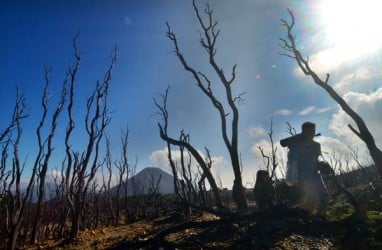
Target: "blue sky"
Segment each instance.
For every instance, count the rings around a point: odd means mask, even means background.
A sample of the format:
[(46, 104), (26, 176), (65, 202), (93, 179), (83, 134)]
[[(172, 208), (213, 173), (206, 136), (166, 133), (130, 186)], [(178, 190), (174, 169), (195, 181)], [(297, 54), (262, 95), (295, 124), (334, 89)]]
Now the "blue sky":
[[(130, 158), (139, 160), (137, 170), (150, 166), (160, 167), (169, 172), (165, 151), (165, 144), (160, 138), (156, 124), (159, 118), (151, 115), (156, 112), (153, 100), (169, 86), (170, 134), (177, 138), (181, 129), (191, 134), (191, 141), (202, 151), (208, 146), (215, 161), (213, 171), (222, 181), (224, 186), (231, 187), (233, 176), (224, 144), (220, 136), (218, 115), (196, 86), (191, 76), (183, 70), (174, 54), (171, 42), (165, 37), (167, 20), (177, 36), (180, 48), (192, 66), (204, 72), (211, 73), (205, 52), (199, 45), (199, 28), (190, 1), (165, 0), (155, 1), (2, 1), (0, 3), (0, 24), (2, 33), (0, 41), (0, 110), (3, 117), (0, 121), (0, 129), (4, 128), (10, 118), (17, 84), (26, 97), (31, 117), (24, 121), (24, 132), (21, 144), (21, 153), (27, 162), (24, 175), (28, 176), (35, 152), (36, 136), (35, 132), (41, 112), (40, 99), (44, 82), (44, 64), (52, 68), (51, 75), (52, 110), (57, 100), (67, 65), (73, 62), (71, 39), (79, 31), (78, 48), (82, 57), (76, 92), (76, 105), (75, 114), (77, 125), (72, 144), (80, 150), (85, 144), (82, 126), (85, 108), (84, 103), (98, 79), (102, 79), (110, 61), (110, 55), (114, 47), (118, 46), (118, 61), (113, 74), (110, 96), (110, 107), (114, 112), (108, 131), (112, 140), (113, 154), (119, 153), (120, 131), (128, 125), (130, 132), (129, 148)], [(309, 55), (312, 67), (321, 74), (331, 73), (330, 83), (365, 119), (376, 138), (377, 144), (382, 148), (382, 133), (379, 128), (382, 120), (382, 95), (381, 62), (382, 34), (376, 24), (381, 23), (381, 18), (376, 12), (378, 1), (351, 1), (340, 11), (344, 1), (304, 1), (251, 0), (235, 1), (207, 1), (214, 10), (214, 18), (218, 21), (221, 34), (217, 46), (217, 62), (229, 73), (233, 64), (237, 64), (237, 78), (233, 87), (236, 94), (246, 91), (245, 103), (239, 106), (240, 114), (239, 146), (243, 161), (243, 174), (245, 182), (253, 182), (255, 172), (263, 165), (257, 147), (262, 145), (267, 151), (270, 145), (266, 135), (272, 118), (275, 142), (288, 135), (285, 131), (287, 121), (299, 131), (301, 123), (308, 120), (317, 123), (317, 131), (323, 135), (318, 138), (324, 152), (329, 153), (334, 149), (344, 156), (348, 151), (348, 145), (358, 150), (361, 161), (367, 163), (371, 162), (363, 145), (347, 127), (348, 119), (328, 95), (300, 72), (295, 62), (289, 58), (280, 56), (279, 38), (285, 34), (280, 24), (280, 18), (288, 18), (286, 9), (290, 7), (295, 13), (299, 47), (305, 55)], [(62, 119), (58, 129), (51, 170), (58, 166), (62, 158), (62, 137), (66, 124)], [(206, 1), (196, 1), (202, 10)], [(279, 152), (285, 157), (285, 150), (279, 148)], [(221, 94), (218, 83), (215, 90)]]

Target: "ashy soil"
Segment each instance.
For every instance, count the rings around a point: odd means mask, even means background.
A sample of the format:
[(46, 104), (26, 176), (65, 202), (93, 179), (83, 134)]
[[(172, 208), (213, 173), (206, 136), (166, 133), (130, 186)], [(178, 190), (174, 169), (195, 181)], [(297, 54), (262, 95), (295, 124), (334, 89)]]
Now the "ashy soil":
[[(220, 217), (206, 212), (186, 216), (174, 211), (165, 216), (149, 221), (142, 220), (128, 225), (113, 227), (104, 227), (99, 229), (82, 231), (76, 241), (68, 242), (61, 240), (48, 240), (32, 246), (24, 246), (20, 249), (152, 249), (382, 249), (382, 211), (369, 211), (367, 221), (362, 221), (347, 215), (349, 211), (346, 206), (339, 205), (330, 211), (325, 219), (313, 216), (299, 209), (281, 207), (268, 210), (258, 213)], [(344, 216), (338, 220), (338, 215)]]

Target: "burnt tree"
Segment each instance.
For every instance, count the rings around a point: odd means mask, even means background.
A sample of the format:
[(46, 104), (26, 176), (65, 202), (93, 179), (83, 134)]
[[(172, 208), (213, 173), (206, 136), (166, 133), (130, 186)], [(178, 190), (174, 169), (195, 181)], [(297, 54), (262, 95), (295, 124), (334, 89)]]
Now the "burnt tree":
[[(1, 139), (8, 137), (5, 150), (8, 150), (9, 145), (9, 150), (13, 150), (11, 162), (12, 167), (2, 184), (4, 189), (4, 198), (6, 199), (5, 208), (4, 220), (5, 224), (6, 236), (5, 241), (0, 244), (8, 249), (15, 249), (23, 220), (27, 201), (31, 193), (31, 189), (29, 188), (23, 193), (21, 189), (21, 176), (25, 166), (20, 162), (19, 149), (20, 143), (22, 136), (22, 120), (28, 117), (25, 98), (23, 94), (19, 92), (17, 87), (12, 119), (10, 125), (3, 133)], [(6, 164), (6, 158), (7, 154), (3, 151), (2, 158), (2, 165)]]
[(118, 171), (117, 178), (117, 183), (115, 197), (116, 201), (115, 218), (115, 224), (119, 226), (119, 221), (121, 217), (121, 213), (124, 213), (125, 223), (132, 219), (132, 213), (129, 212), (128, 199), (128, 179), (135, 174), (135, 171), (137, 163), (137, 158), (134, 163), (130, 165), (128, 158), (128, 146), (129, 130), (127, 126), (126, 129), (121, 132), (121, 144), (122, 148), (121, 149), (120, 158), (114, 161), (114, 164)]
[(293, 29), (295, 25), (295, 19), (292, 11), (288, 9), (291, 20), (289, 21), (281, 18), (281, 23), (285, 28), (287, 33), (286, 38), (280, 38), (281, 43), (280, 46), (287, 52), (282, 54), (294, 59), (304, 74), (311, 77), (316, 84), (325, 90), (336, 103), (342, 108), (344, 112), (350, 116), (357, 126), (358, 130), (350, 124), (348, 126), (352, 132), (356, 134), (366, 145), (380, 175), (382, 178), (382, 151), (377, 146), (374, 138), (362, 117), (353, 109), (347, 103), (334, 89), (329, 83), (330, 74), (326, 74), (325, 79), (320, 78), (314, 70), (310, 67), (309, 58), (304, 58), (299, 49), (297, 49), (296, 41), (296, 37), (293, 32)]
[[(46, 139), (42, 143), (41, 133), (41, 129), (44, 124), (48, 110), (48, 103), (50, 99), (50, 95), (48, 93), (48, 89), (50, 82), (49, 75), (50, 69), (45, 68), (45, 85), (43, 95), (41, 100), (41, 104), (43, 108), (43, 115), (37, 130), (38, 141), (39, 147), (39, 151), (35, 161), (33, 176), (37, 173), (38, 177), (38, 199), (37, 204), (31, 237), (32, 243), (37, 241), (39, 237), (39, 230), (40, 228), (43, 210), (43, 205), (45, 198), (45, 182), (50, 158), (52, 154), (53, 150), (52, 142), (54, 137), (57, 126), (57, 120), (59, 116), (63, 110), (66, 99), (67, 93), (67, 84), (68, 78), (66, 77), (63, 84), (60, 98), (52, 117), (51, 125), (49, 133)], [(33, 178), (31, 178), (31, 182), (34, 182)]]
[[(163, 103), (161, 104), (158, 103), (154, 97), (154, 102), (155, 106), (160, 110), (159, 114), (163, 119), (163, 123), (160, 127), (160, 131), (164, 131), (163, 132), (167, 137), (168, 123), (168, 117), (169, 115), (167, 109), (167, 98), (169, 90), (169, 86), (165, 92), (165, 94), (161, 96), (162, 98)], [(179, 177), (178, 176), (178, 172), (176, 168), (176, 165), (173, 159), (172, 154), (171, 142), (167, 140), (166, 141), (166, 145), (168, 153), (167, 152), (167, 156), (173, 175), (174, 179), (173, 177), (174, 192), (177, 198), (182, 198), (179, 196), (181, 196), (178, 185), (178, 181)]]
[(206, 51), (213, 71), (217, 76), (225, 92), (225, 100), (228, 104), (228, 107), (223, 104), (223, 100), (219, 99), (212, 89), (212, 82), (208, 76), (191, 66), (181, 52), (176, 35), (171, 29), (167, 22), (167, 37), (173, 44), (174, 48), (174, 52), (178, 58), (184, 69), (192, 75), (201, 91), (206, 95), (218, 112), (220, 116), (222, 138), (229, 153), (233, 171), (234, 172), (233, 197), (240, 211), (244, 212), (248, 210), (248, 204), (244, 192), (242, 181), (240, 159), (238, 149), (238, 135), (239, 113), (237, 105), (242, 99), (243, 93), (236, 96), (232, 93), (232, 86), (236, 77), (236, 65), (232, 66), (231, 76), (226, 76), (223, 70), (218, 64), (216, 60), (216, 44), (220, 31), (217, 27), (217, 21), (213, 21), (213, 13), (208, 4), (204, 10), (207, 21), (204, 21), (194, 0), (193, 7), (198, 21), (201, 28), (201, 36), (200, 40), (201, 46)]
[[(160, 133), (160, 137), (165, 141), (166, 141), (168, 145), (173, 145), (185, 148), (189, 151), (196, 161), (201, 168), (211, 187), (212, 191), (214, 195), (216, 206), (219, 208), (223, 208), (223, 206), (220, 197), (219, 190), (217, 186), (216, 182), (210, 170), (211, 165), (206, 162), (200, 154), (197, 149), (192, 146), (189, 141), (189, 136), (182, 131), (179, 139), (171, 138), (168, 134), (167, 129), (168, 121), (167, 100), (169, 88), (167, 88), (165, 93), (162, 97), (163, 101), (163, 104), (159, 104), (155, 99), (154, 102), (156, 106), (160, 111), (160, 114), (164, 120), (164, 124), (158, 123)], [(169, 156), (170, 162), (173, 162), (170, 154)], [(173, 172), (176, 171), (174, 162), (174, 168)], [(170, 150), (172, 148), (167, 148)]]
[(75, 37), (73, 44), (75, 60), (75, 64), (68, 70), (70, 75), (67, 112), (68, 118), (68, 123), (65, 136), (65, 142), (67, 162), (66, 167), (66, 180), (67, 200), (69, 205), (70, 217), (71, 221), (70, 238), (75, 239), (79, 232), (81, 224), (81, 217), (84, 212), (87, 193), (100, 166), (99, 162), (101, 141), (105, 133), (106, 128), (110, 122), (110, 112), (108, 109), (108, 98), (109, 88), (111, 83), (112, 71), (116, 63), (117, 53), (116, 48), (112, 53), (111, 58), (111, 62), (106, 72), (102, 81), (97, 81), (96, 86), (92, 93), (88, 98), (86, 104), (85, 127), (87, 138), (87, 144), (86, 149), (82, 152), (72, 150), (70, 140), (75, 124), (73, 116), (73, 112), (75, 85), (76, 76), (79, 68), (81, 56), (78, 52)]

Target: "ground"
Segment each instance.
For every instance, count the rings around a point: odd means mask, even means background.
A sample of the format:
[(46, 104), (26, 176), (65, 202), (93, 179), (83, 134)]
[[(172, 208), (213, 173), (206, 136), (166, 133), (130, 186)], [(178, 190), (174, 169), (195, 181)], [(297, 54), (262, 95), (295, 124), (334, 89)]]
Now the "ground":
[(191, 216), (186, 216), (174, 211), (167, 215), (149, 221), (143, 220), (127, 225), (116, 227), (105, 227), (93, 230), (88, 230), (81, 232), (77, 240), (69, 243), (62, 241), (49, 240), (33, 246), (24, 246), (23, 249), (145, 249), (194, 249), (382, 249), (382, 211), (368, 211), (368, 218), (363, 222), (350, 216), (352, 209), (348, 204), (334, 204), (325, 218), (317, 217), (297, 208), (278, 207), (244, 215), (217, 216), (207, 212), (195, 213)]

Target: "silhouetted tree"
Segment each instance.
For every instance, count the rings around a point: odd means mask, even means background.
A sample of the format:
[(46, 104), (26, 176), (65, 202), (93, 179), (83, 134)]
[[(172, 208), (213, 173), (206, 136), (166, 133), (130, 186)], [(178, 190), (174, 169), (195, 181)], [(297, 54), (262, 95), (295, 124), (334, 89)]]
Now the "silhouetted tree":
[[(137, 162), (136, 160), (134, 164), (130, 164), (128, 158), (128, 145), (129, 129), (127, 128), (121, 132), (121, 149), (120, 158), (114, 162), (114, 164), (118, 170), (118, 177), (115, 198), (116, 199), (115, 224), (118, 226), (121, 213), (122, 208), (124, 215), (126, 224), (130, 218), (128, 202), (128, 180), (131, 176), (135, 174), (135, 170)], [(122, 197), (122, 202), (121, 200)]]
[[(104, 191), (105, 206), (105, 210), (107, 217), (106, 223), (107, 225), (114, 224), (115, 220), (115, 215), (113, 205), (113, 196), (111, 190), (112, 172), (112, 168), (113, 164), (110, 149), (111, 140), (109, 136), (106, 136), (106, 154), (104, 162), (101, 166), (106, 166), (107, 171), (107, 175), (103, 172), (103, 184), (102, 188)], [(107, 177), (107, 181), (105, 179), (105, 174)]]
[(87, 144), (86, 148), (83, 152), (73, 151), (70, 142), (70, 140), (75, 124), (73, 116), (73, 111), (75, 87), (75, 83), (80, 63), (81, 57), (77, 50), (76, 37), (73, 40), (73, 45), (75, 61), (74, 66), (68, 69), (70, 77), (69, 83), (68, 106), (67, 110), (68, 118), (68, 123), (65, 136), (66, 157), (67, 161), (65, 175), (66, 180), (67, 200), (69, 205), (71, 218), (71, 227), (70, 238), (76, 238), (80, 229), (81, 221), (81, 216), (84, 211), (87, 193), (96, 173), (99, 168), (100, 150), (100, 144), (105, 132), (106, 127), (110, 123), (110, 119), (108, 107), (108, 98), (109, 88), (111, 81), (112, 71), (115, 65), (117, 57), (117, 53), (116, 49), (112, 52), (110, 65), (105, 74), (103, 81), (97, 81), (95, 89), (88, 98), (86, 104), (85, 127), (87, 138)]
[[(178, 179), (179, 181), (178, 173), (175, 162), (174, 161), (172, 155), (172, 149), (170, 141), (166, 141), (167, 151), (167, 156), (172, 172), (174, 179), (173, 177), (174, 192), (177, 198), (182, 198), (180, 195), (180, 191), (178, 185)], [(163, 119), (162, 129), (165, 134), (167, 134), (168, 128), (168, 117), (169, 115), (167, 109), (167, 98), (169, 90), (169, 86), (165, 92), (165, 94), (161, 96), (163, 103), (161, 104), (158, 103), (154, 97), (154, 102), (155, 106), (160, 110), (159, 114)]]
[[(36, 130), (37, 146), (36, 155), (32, 163), (30, 175), (25, 190), (21, 186), (22, 175), (26, 164), (20, 160), (19, 148), (22, 137), (22, 120), (29, 116), (24, 95), (16, 87), (16, 96), (11, 121), (0, 133), (0, 215), (0, 248), (15, 249), (18, 244), (23, 245), (29, 238), (33, 243), (43, 238), (67, 236), (72, 239), (77, 237), (79, 230), (88, 227), (97, 227), (99, 221), (105, 225), (115, 222), (110, 190), (112, 171), (112, 162), (108, 146), (111, 142), (107, 140), (106, 157), (102, 157), (102, 141), (106, 128), (110, 122), (110, 112), (108, 108), (108, 96), (112, 73), (117, 57), (116, 48), (111, 55), (111, 64), (107, 69), (103, 80), (97, 82), (86, 103), (86, 111), (84, 121), (87, 143), (85, 150), (79, 151), (73, 150), (71, 144), (71, 136), (75, 126), (73, 113), (75, 98), (75, 85), (81, 58), (76, 45), (77, 35), (72, 40), (74, 52), (74, 64), (68, 67), (57, 103), (50, 116), (49, 108), (51, 99), (49, 91), (50, 83), (50, 69), (45, 66), (45, 83), (42, 94), (41, 101), (42, 113)], [(65, 158), (61, 166), (61, 174), (53, 177), (55, 183), (45, 183), (51, 158), (54, 149), (53, 144), (59, 117), (67, 107), (67, 126), (64, 137), (65, 149)], [(109, 174), (104, 186), (100, 189), (94, 178), (98, 170), (104, 162)], [(49, 186), (51, 200), (45, 200), (47, 186)], [(35, 191), (37, 191), (37, 204), (32, 203)], [(101, 210), (99, 204), (107, 208)]]
[(262, 156), (263, 160), (263, 162), (265, 166), (270, 178), (273, 179), (274, 177), (277, 179), (275, 172), (279, 164), (278, 160), (277, 159), (277, 151), (278, 149), (276, 145), (275, 147), (273, 136), (273, 119), (271, 119), (270, 129), (268, 133), (269, 140), (271, 144), (271, 149), (270, 147), (271, 152), (270, 155), (266, 153), (265, 152), (263, 147), (259, 146), (258, 148)]
[[(16, 245), (22, 223), (27, 201), (31, 193), (31, 189), (28, 188), (25, 192), (22, 192), (21, 187), (21, 178), (24, 167), (20, 159), (19, 152), (19, 148), (22, 135), (22, 120), (28, 117), (25, 98), (23, 94), (19, 92), (17, 87), (16, 92), (15, 104), (13, 109), (13, 113), (10, 125), (3, 133), (1, 140), (8, 136), (9, 142), (8, 140), (5, 147), (12, 146), (8, 149), (13, 150), (12, 157), (12, 168), (2, 184), (4, 189), (4, 197), (5, 201), (4, 205), (5, 207), (2, 216), (4, 216), (5, 228), (7, 237), (6, 237), (5, 242), (2, 242), (7, 249), (14, 249)], [(7, 164), (3, 160), (7, 160), (2, 158), (3, 164)], [(3, 157), (6, 156), (3, 151)]]
[(220, 115), (221, 129), (223, 140), (229, 153), (233, 171), (235, 177), (233, 187), (233, 198), (238, 207), (239, 211), (247, 211), (248, 205), (245, 195), (242, 180), (240, 159), (238, 149), (238, 133), (239, 113), (237, 105), (242, 99), (243, 93), (235, 97), (232, 91), (232, 85), (236, 77), (236, 64), (232, 68), (231, 76), (227, 77), (216, 61), (215, 57), (216, 53), (216, 44), (220, 31), (217, 27), (217, 22), (213, 20), (213, 13), (208, 4), (204, 10), (208, 21), (204, 21), (194, 0), (193, 7), (198, 21), (202, 30), (200, 42), (202, 47), (206, 50), (211, 67), (218, 77), (226, 95), (226, 101), (229, 103), (227, 108), (223, 103), (215, 94), (212, 88), (212, 84), (209, 77), (205, 74), (197, 70), (187, 62), (180, 49), (176, 35), (172, 32), (167, 22), (167, 36), (173, 44), (175, 53), (185, 70), (191, 73), (201, 91), (207, 96)]
[(362, 117), (348, 105), (348, 104), (333, 88), (329, 83), (329, 79), (330, 75), (327, 73), (325, 79), (320, 78), (315, 71), (311, 67), (309, 63), (309, 58), (304, 58), (299, 49), (297, 49), (296, 41), (296, 37), (293, 32), (293, 30), (295, 23), (295, 18), (291, 10), (287, 9), (292, 20), (289, 21), (281, 19), (282, 24), (285, 28), (287, 32), (287, 37), (280, 39), (281, 42), (280, 46), (287, 52), (282, 54), (294, 59), (304, 74), (311, 77), (315, 83), (326, 91), (330, 96), (343, 110), (347, 114), (351, 117), (358, 127), (358, 131), (350, 123), (348, 126), (352, 132), (358, 136), (366, 145), (382, 179), (382, 151), (377, 146), (374, 138)]
[[(36, 211), (33, 226), (31, 237), (31, 241), (35, 243), (38, 239), (41, 220), (41, 216), (43, 212), (43, 204), (45, 197), (45, 181), (49, 163), (50, 158), (53, 150), (52, 141), (54, 137), (57, 125), (57, 120), (59, 116), (64, 108), (65, 103), (67, 94), (67, 84), (68, 78), (65, 79), (63, 84), (60, 98), (52, 117), (51, 125), (49, 133), (46, 139), (42, 143), (41, 129), (45, 122), (48, 110), (48, 105), (50, 98), (50, 96), (48, 92), (48, 88), (50, 83), (49, 74), (50, 70), (46, 66), (45, 71), (45, 85), (41, 102), (43, 109), (43, 114), (37, 132), (39, 147), (39, 151), (35, 161), (35, 164), (32, 176), (37, 174), (38, 178), (38, 198)], [(31, 178), (30, 182), (34, 182), (33, 178)]]
[(273, 179), (277, 182), (277, 177), (275, 172), (279, 164), (277, 158), (277, 146), (275, 146), (273, 138), (273, 119), (271, 119), (270, 129), (268, 133), (269, 138), (271, 146), (270, 150), (272, 151), (268, 155), (264, 150), (264, 148), (260, 146), (258, 148), (262, 156), (263, 160), (266, 170), (258, 170), (256, 176), (256, 181), (253, 192), (256, 203), (259, 208), (263, 208), (272, 206), (274, 198), (274, 194)]
[[(167, 100), (169, 88), (167, 88), (165, 93), (162, 97), (163, 104), (159, 104), (154, 98), (154, 102), (156, 106), (160, 111), (160, 115), (162, 116), (163, 120), (163, 124), (159, 123), (158, 122), (158, 126), (160, 131), (160, 137), (169, 144), (178, 146), (186, 148), (191, 154), (193, 156), (197, 163), (201, 168), (211, 187), (212, 191), (214, 195), (216, 204), (219, 209), (223, 207), (220, 197), (219, 191), (214, 178), (210, 170), (211, 164), (205, 161), (198, 151), (190, 144), (189, 140), (189, 136), (182, 131), (179, 139), (175, 139), (170, 137), (167, 130), (168, 121)], [(171, 155), (169, 155), (170, 163), (171, 161)], [(176, 171), (175, 164), (173, 171)]]
[(196, 189), (196, 182), (197, 176), (193, 173), (192, 168), (192, 155), (183, 145), (179, 146), (180, 154), (180, 165), (178, 168), (179, 171), (181, 176), (181, 180), (179, 181), (179, 185), (181, 189), (179, 193), (182, 193), (182, 199), (187, 201), (189, 203), (195, 203), (199, 201), (198, 196)]

